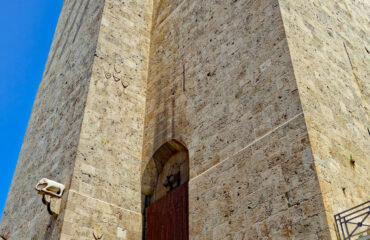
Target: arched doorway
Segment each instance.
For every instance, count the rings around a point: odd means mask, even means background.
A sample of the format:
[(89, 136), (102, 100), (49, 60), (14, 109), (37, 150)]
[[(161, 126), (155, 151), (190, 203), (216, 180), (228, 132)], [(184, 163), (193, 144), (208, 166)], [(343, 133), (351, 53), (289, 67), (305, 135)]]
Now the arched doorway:
[(189, 157), (187, 148), (183, 144), (176, 140), (171, 140), (162, 145), (153, 155), (146, 167), (142, 179), (142, 198), (143, 220), (143, 240), (188, 240), (188, 191), (189, 169)]

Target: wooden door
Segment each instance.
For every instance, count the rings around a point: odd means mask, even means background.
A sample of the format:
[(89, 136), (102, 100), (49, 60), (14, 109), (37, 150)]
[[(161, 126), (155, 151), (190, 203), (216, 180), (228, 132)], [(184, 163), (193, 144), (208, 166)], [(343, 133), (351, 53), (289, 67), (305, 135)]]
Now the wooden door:
[(146, 240), (189, 240), (188, 219), (188, 185), (189, 184), (185, 183), (172, 191), (162, 198), (158, 200), (146, 209)]

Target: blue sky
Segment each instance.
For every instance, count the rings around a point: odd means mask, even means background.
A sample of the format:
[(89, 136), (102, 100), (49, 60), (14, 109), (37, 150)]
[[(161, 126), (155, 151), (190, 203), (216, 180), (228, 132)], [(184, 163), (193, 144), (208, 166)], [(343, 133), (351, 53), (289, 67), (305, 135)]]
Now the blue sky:
[(61, 0), (10, 0), (1, 2), (0, 13), (0, 27), (1, 31), (0, 44), (0, 152), (0, 167), (1, 171), (0, 182), (0, 216), (2, 216), (3, 210), (20, 150), (27, 125), (31, 112), (33, 103), (46, 61), (63, 1)]

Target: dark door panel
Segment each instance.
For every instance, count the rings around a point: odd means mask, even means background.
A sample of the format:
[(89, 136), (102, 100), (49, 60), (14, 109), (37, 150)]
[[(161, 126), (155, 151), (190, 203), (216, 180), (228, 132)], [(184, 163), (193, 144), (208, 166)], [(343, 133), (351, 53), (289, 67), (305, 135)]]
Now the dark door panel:
[(147, 220), (146, 224), (146, 240), (188, 240), (188, 185), (189, 184), (185, 183), (172, 191), (162, 198), (158, 200), (146, 209), (146, 216)]

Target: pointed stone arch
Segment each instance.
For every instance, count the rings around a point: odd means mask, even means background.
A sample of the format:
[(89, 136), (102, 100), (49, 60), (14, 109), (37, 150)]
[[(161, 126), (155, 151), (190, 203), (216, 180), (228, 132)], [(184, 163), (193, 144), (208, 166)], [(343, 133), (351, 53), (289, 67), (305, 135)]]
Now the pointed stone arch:
[[(160, 190), (161, 186), (157, 184), (165, 184), (162, 182), (157, 181), (166, 180), (162, 177), (167, 177), (166, 174), (173, 175), (177, 173), (176, 171), (180, 171), (180, 185), (188, 181), (189, 179), (189, 155), (188, 150), (183, 143), (175, 139), (171, 139), (173, 140), (168, 141), (158, 148), (153, 155), (147, 164), (143, 172), (141, 185), (142, 195), (147, 196), (152, 196), (156, 194), (156, 190)], [(154, 196), (155, 198), (151, 201), (159, 199), (162, 194)], [(171, 186), (166, 187), (170, 188)]]
[(186, 187), (186, 199), (187, 197), (187, 183), (189, 180), (189, 155), (188, 150), (182, 142), (174, 139), (168, 141), (156, 150), (147, 164), (143, 172), (141, 185), (142, 201), (143, 225), (143, 239), (145, 239), (146, 225), (146, 209), (153, 204), (163, 200), (170, 195), (171, 192), (181, 186), (182, 188)]

